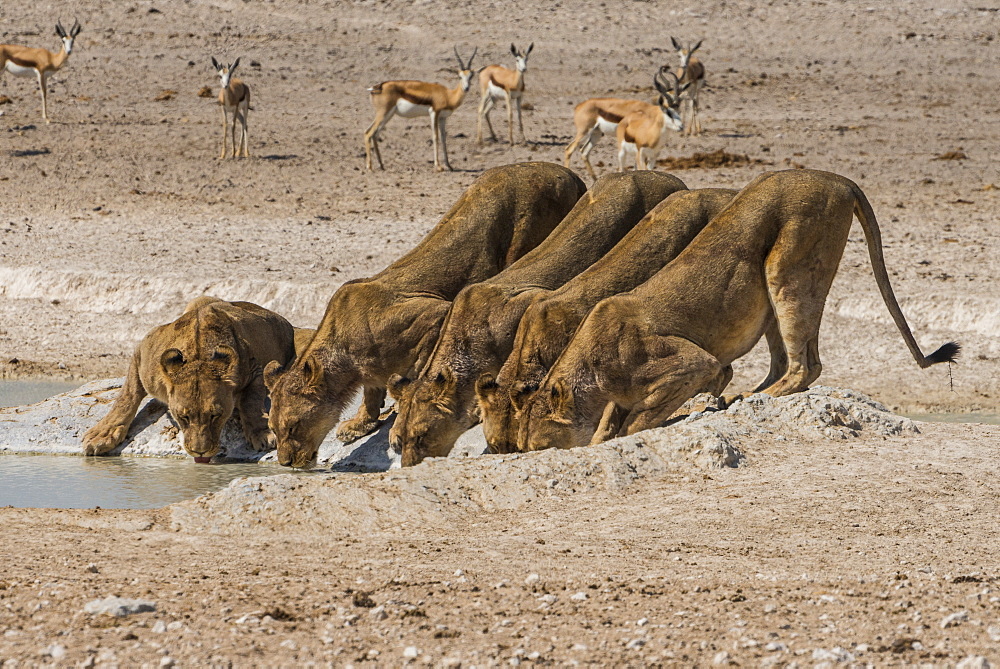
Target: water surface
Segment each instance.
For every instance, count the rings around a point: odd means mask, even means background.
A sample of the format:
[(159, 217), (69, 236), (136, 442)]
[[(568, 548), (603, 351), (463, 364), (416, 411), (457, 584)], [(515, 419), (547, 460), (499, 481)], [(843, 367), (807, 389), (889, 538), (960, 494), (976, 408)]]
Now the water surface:
[[(263, 476), (296, 472), (276, 464), (241, 463), (197, 464), (190, 458), (90, 457), (64, 455), (0, 455), (0, 506), (12, 506), (22, 508), (104, 508), (141, 509), (158, 508), (223, 488), (233, 479), (248, 476)], [(310, 475), (307, 471), (297, 475)]]
[(44, 380), (5, 380), (0, 382), (0, 408), (7, 407), (21, 406), (35, 403), (61, 393), (76, 389), (82, 383)]

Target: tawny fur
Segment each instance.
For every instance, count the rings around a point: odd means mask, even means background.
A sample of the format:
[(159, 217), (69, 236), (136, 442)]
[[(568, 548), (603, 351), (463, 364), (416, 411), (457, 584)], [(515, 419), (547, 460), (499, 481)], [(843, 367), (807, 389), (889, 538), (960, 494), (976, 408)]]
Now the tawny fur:
[[(616, 433), (623, 435), (662, 425), (682, 403), (699, 392), (721, 393), (732, 376), (731, 363), (749, 351), (764, 334), (768, 336), (772, 368), (756, 390), (780, 397), (806, 389), (822, 373), (817, 340), (825, 301), (845, 246), (854, 215), (865, 232), (877, 286), (911, 354), (920, 367), (953, 360), (960, 349), (956, 343), (946, 344), (927, 357), (922, 354), (892, 292), (882, 253), (879, 228), (869, 202), (855, 183), (835, 174), (807, 169), (763, 174), (748, 185), (669, 265), (632, 291), (601, 300), (587, 316), (538, 389), (525, 404), (518, 437), (519, 450), (582, 445)], [(601, 423), (610, 402), (623, 411), (616, 431)]]
[(356, 416), (342, 424), (337, 434), (342, 441), (354, 441), (377, 427), (389, 377), (394, 374), (411, 375), (420, 369), (431, 352), (450, 302), (464, 286), (488, 279), (538, 245), (552, 231), (585, 192), (585, 186), (571, 171), (550, 163), (522, 163), (489, 169), (473, 184), (418, 246), (374, 277), (346, 283), (332, 296), (317, 333), (304, 353), (286, 370), (271, 364), (264, 374), (273, 399), (269, 422), (278, 440), (278, 458), (281, 464), (301, 467), (314, 460), (320, 444), (339, 419), (344, 407), (361, 385), (364, 389), (364, 401)]
[[(124, 386), (108, 414), (83, 436), (83, 449), (86, 455), (107, 454), (123, 442), (143, 398), (149, 395), (165, 404), (182, 431), (184, 449), (194, 457), (210, 457), (218, 453), (221, 430), (235, 409), (239, 411), (245, 437), (255, 450), (264, 451), (274, 447), (274, 438), (268, 428), (265, 407), (266, 392), (262, 377), (263, 366), (271, 362), (284, 365), (294, 359), (296, 334), (289, 322), (275, 313), (248, 302), (227, 302), (209, 297), (201, 297), (188, 304), (183, 314), (175, 321), (155, 328), (147, 334), (136, 349), (128, 369)], [(300, 336), (308, 337), (308, 330)]]
[(477, 383), (478, 404), (485, 437), (491, 452), (503, 453), (515, 451), (520, 417), (518, 409), (538, 386), (591, 308), (602, 299), (634, 288), (648, 279), (678, 255), (703, 228), (732, 200), (738, 191), (727, 189), (700, 189), (673, 193), (653, 209), (606, 255), (557, 290), (538, 300), (527, 309), (518, 327), (511, 353), (496, 376), (484, 374)]
[(625, 175), (613, 174), (601, 178), (544, 242), (511, 266), (490, 279), (463, 289), (450, 308), (436, 345), (423, 372), (410, 383), (398, 378), (393, 389), (398, 415), (389, 436), (394, 449), (401, 451), (403, 466), (415, 465), (425, 457), (448, 455), (459, 435), (478, 421), (475, 387), (481, 374), (496, 374), (511, 350), (519, 319), (531, 303), (557, 288), (601, 258), (644, 217), (647, 212), (672, 193), (685, 188), (683, 182), (669, 175), (651, 172), (638, 172)]

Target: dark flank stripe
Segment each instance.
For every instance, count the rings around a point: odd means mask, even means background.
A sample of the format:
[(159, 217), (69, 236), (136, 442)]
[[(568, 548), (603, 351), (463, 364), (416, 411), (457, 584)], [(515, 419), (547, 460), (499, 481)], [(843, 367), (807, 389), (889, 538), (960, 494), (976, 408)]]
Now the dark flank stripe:
[(430, 98), (418, 96), (407, 92), (401, 92), (401, 97), (412, 104), (428, 106), (433, 106), (432, 100)]
[(498, 82), (492, 74), (490, 76), (490, 83), (499, 88), (503, 89), (504, 87), (503, 85)]
[(33, 68), (35, 67), (34, 63), (22, 60), (12, 56), (8, 56), (6, 59), (18, 66), (28, 68)]
[(598, 110), (599, 117), (608, 122), (617, 124), (621, 121), (623, 117), (619, 115), (609, 112), (602, 110)]

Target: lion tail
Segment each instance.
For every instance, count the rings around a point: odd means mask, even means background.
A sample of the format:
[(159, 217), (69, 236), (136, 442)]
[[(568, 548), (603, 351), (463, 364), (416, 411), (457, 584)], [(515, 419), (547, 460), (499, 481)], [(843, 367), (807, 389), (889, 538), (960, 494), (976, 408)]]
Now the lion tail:
[(891, 286), (885, 264), (880, 231), (874, 212), (867, 198), (858, 186), (851, 181), (852, 190), (855, 197), (855, 205), (854, 212), (864, 231), (875, 278), (883, 300), (914, 359), (921, 368), (944, 362), (954, 362), (959, 354), (961, 347), (957, 342), (948, 342), (929, 355), (924, 356), (914, 337), (898, 303)]

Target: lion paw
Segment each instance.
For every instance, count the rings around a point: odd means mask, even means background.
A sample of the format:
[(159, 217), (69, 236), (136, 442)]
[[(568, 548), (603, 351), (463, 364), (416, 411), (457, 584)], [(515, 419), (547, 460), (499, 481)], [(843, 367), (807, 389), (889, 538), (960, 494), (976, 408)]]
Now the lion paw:
[(265, 428), (246, 436), (251, 448), (258, 452), (265, 452), (273, 450), (277, 447), (277, 441), (275, 436), (270, 429)]
[(341, 423), (337, 430), (336, 436), (343, 443), (350, 443), (359, 439), (373, 432), (380, 424), (379, 420), (362, 419), (354, 418)]
[(106, 426), (99, 423), (85, 433), (83, 440), (83, 447), (85, 455), (103, 455), (113, 450), (122, 443), (127, 432), (128, 426), (119, 424)]

